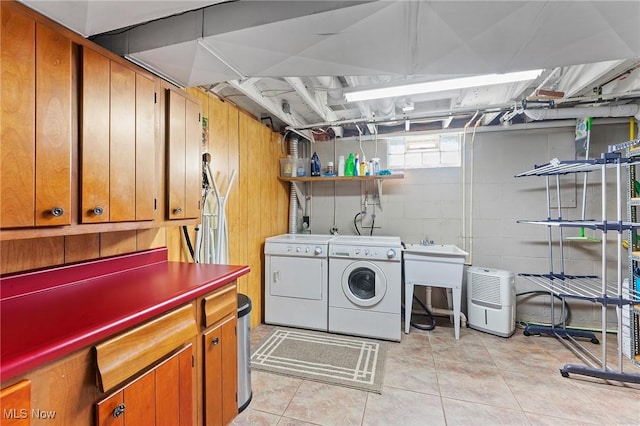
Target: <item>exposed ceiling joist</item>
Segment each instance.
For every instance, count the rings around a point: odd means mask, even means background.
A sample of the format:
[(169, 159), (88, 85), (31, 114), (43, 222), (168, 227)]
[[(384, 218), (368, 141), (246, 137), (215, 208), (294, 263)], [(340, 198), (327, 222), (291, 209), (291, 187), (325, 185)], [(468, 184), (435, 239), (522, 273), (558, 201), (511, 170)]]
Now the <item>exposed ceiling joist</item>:
[(591, 93), (598, 81), (614, 67), (625, 61), (606, 61), (593, 64), (588, 64), (570, 67), (559, 80), (557, 90), (564, 92), (566, 99), (576, 96), (583, 96)]
[[(282, 105), (278, 101), (273, 98), (267, 97), (261, 94), (254, 84), (255, 79), (250, 79), (243, 82), (236, 80), (227, 81), (229, 85), (254, 101), (267, 111), (292, 128), (304, 126), (307, 124), (294, 110), (289, 113), (285, 113), (282, 109)], [(312, 141), (313, 139), (310, 131), (298, 131), (302, 136)]]
[(285, 113), (282, 109), (282, 105), (272, 98), (263, 96), (250, 79), (241, 83), (237, 80), (231, 80), (227, 83), (232, 87), (259, 104), (271, 114), (290, 126), (300, 126), (306, 124), (304, 120), (298, 116), (295, 112)]
[(338, 118), (333, 111), (327, 107), (327, 93), (323, 91), (310, 91), (303, 82), (301, 78), (295, 77), (285, 77), (284, 80), (302, 97), (303, 101), (309, 105), (318, 115), (322, 121), (334, 121)]

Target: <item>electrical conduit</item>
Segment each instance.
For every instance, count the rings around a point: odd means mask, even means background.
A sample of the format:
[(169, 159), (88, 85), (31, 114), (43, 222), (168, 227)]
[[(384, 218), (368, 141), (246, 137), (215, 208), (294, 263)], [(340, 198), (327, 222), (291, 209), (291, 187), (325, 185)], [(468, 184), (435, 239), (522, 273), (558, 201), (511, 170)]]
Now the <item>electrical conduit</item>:
[(570, 108), (542, 109), (525, 109), (524, 112), (526, 116), (533, 120), (564, 119), (594, 117), (598, 118), (609, 117), (631, 117), (640, 114), (640, 106), (635, 104), (629, 104), (625, 105), (590, 107), (578, 108), (580, 107)]

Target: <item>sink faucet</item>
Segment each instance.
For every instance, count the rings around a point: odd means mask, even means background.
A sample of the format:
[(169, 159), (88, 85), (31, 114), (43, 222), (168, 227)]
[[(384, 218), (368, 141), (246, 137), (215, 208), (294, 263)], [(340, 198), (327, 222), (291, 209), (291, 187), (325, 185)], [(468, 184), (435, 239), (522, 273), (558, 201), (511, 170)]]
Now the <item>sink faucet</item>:
[(434, 241), (432, 240), (425, 239), (420, 241), (420, 244), (424, 246), (429, 246), (434, 245)]

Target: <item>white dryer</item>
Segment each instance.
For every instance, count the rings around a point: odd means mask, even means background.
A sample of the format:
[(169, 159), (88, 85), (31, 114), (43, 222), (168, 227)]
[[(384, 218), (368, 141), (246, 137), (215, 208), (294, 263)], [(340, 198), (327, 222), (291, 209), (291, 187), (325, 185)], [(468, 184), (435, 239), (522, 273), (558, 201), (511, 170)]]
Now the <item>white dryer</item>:
[(265, 243), (265, 323), (326, 331), (328, 331), (328, 243), (332, 236), (328, 235), (302, 234), (285, 234), (266, 238)]
[(401, 255), (402, 245), (399, 237), (345, 236), (336, 236), (329, 243), (329, 331), (339, 333), (399, 341), (401, 337)]

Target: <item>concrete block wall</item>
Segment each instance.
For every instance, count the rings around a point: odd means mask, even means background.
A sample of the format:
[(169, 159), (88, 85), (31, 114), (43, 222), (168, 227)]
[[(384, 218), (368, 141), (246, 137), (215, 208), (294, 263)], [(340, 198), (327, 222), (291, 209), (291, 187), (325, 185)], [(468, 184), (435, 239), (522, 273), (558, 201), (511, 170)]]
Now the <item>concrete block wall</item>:
[[(385, 180), (382, 185), (382, 208), (369, 206), (359, 229), (362, 234), (369, 235), (372, 213), (376, 214), (373, 235), (396, 235), (407, 243), (417, 243), (424, 239), (432, 240), (437, 244), (454, 244), (472, 253), (466, 260), (469, 265), (503, 269), (516, 272), (547, 273), (549, 269), (548, 227), (516, 223), (523, 219), (545, 219), (547, 215), (545, 177), (514, 178), (516, 174), (529, 170), (554, 158), (575, 159), (574, 124), (564, 127), (477, 132), (473, 140), (470, 132), (466, 135), (464, 167), (429, 169), (407, 169), (403, 180)], [(337, 182), (311, 183), (309, 206), (312, 233), (328, 233), (335, 225), (341, 234), (356, 235), (353, 218), (361, 209), (363, 195), (366, 191), (370, 202), (376, 191), (374, 182)], [(565, 273), (601, 275), (601, 243), (568, 242), (564, 240)], [(599, 156), (611, 144), (628, 140), (628, 124), (599, 124), (595, 119), (591, 140), (590, 158)], [(562, 218), (581, 218), (583, 174), (561, 177)], [(347, 157), (349, 152), (361, 152), (358, 140), (317, 141), (310, 150), (317, 152), (324, 167), (327, 161), (333, 161), (337, 168), (339, 154)], [(549, 296), (518, 298), (518, 319), (547, 323), (550, 319)], [(601, 305), (573, 300), (570, 304), (572, 315), (570, 324), (585, 327), (600, 327)], [(586, 219), (601, 218), (600, 172), (589, 173)], [(607, 271), (610, 282), (617, 279), (615, 233), (609, 232), (607, 248), (608, 254)], [(607, 214), (610, 219), (616, 217), (614, 174), (607, 172)], [(516, 277), (517, 292), (541, 290), (538, 286), (520, 277)], [(367, 158), (373, 157), (376, 150), (374, 141), (362, 141), (362, 147)], [(382, 158), (382, 168), (386, 167), (386, 146), (380, 138), (377, 148), (378, 157)], [(552, 178), (552, 217), (557, 217), (555, 190), (555, 178)], [(554, 229), (554, 256), (559, 258), (558, 231)], [(577, 235), (578, 229), (565, 229), (562, 236)], [(615, 328), (615, 310), (608, 310), (611, 325)], [(553, 267), (555, 272), (560, 272), (558, 260)], [(555, 318), (560, 319), (559, 303)], [(586, 230), (587, 235), (593, 235), (593, 231)], [(623, 170), (623, 189), (626, 176)], [(627, 267), (624, 261), (623, 274)]]

